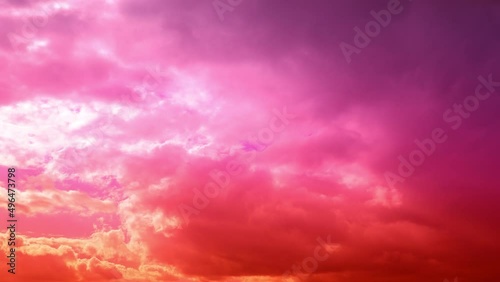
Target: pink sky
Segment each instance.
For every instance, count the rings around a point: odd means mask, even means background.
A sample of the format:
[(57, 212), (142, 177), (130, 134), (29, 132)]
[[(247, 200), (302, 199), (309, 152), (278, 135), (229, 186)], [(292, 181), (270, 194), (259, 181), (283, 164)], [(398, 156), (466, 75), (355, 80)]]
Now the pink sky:
[[(221, 1), (230, 7), (220, 18), (211, 0), (113, 0), (99, 1), (69, 0), (4, 0), (0, 6), (0, 176), (2, 220), (7, 220), (6, 168), (17, 168), (17, 274), (7, 273), (7, 231), (0, 232), (1, 281), (113, 281), (272, 282), (283, 281), (344, 282), (439, 282), (457, 277), (459, 281), (499, 281), (500, 185), (499, 171), (500, 79), (500, 4), (496, 1), (400, 1), (401, 13), (391, 15), (391, 22), (347, 61), (340, 47), (341, 42), (355, 45), (356, 28), (374, 20), (369, 11), (386, 9), (391, 1), (267, 0)], [(432, 139), (435, 130), (442, 130), (442, 143), (434, 141), (434, 149), (405, 177), (398, 172), (401, 157), (408, 161), (419, 146), (414, 142)], [(293, 273), (293, 269), (307, 270), (307, 261), (314, 266), (310, 274)], [(387, 181), (388, 172), (401, 181)], [(317, 249), (328, 257), (318, 261)], [(457, 107), (475, 109), (459, 113)]]

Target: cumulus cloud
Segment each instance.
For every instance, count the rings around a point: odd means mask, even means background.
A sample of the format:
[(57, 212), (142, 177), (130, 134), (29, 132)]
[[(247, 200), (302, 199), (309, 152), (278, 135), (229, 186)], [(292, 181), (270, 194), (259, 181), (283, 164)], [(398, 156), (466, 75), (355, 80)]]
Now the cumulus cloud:
[[(4, 1), (0, 7), (0, 93), (0, 169), (15, 165), (18, 184), (18, 213), (23, 226), (18, 237), (19, 263), (33, 268), (19, 267), (18, 281), (214, 281), (237, 282), (298, 280), (298, 276), (281, 276), (314, 255), (318, 237), (332, 238), (325, 248), (333, 252), (309, 277), (309, 281), (437, 281), (456, 276), (473, 281), (492, 281), (499, 278), (495, 259), (498, 252), (498, 169), (498, 91), (471, 113), (460, 115), (461, 127), (454, 131), (442, 114), (475, 93), (479, 75), (500, 81), (497, 32), (500, 7), (496, 1), (401, 1), (404, 9), (348, 64), (338, 44), (353, 41), (358, 28), (373, 19), (370, 12), (386, 8), (388, 1), (243, 1), (220, 19), (211, 1), (179, 0), (154, 0), (42, 1)], [(417, 148), (415, 141), (430, 138), (435, 128), (443, 128), (448, 138), (407, 178), (393, 186), (386, 182), (385, 172), (397, 172), (400, 161)], [(216, 196), (203, 196), (216, 185), (224, 186)], [(0, 236), (4, 251), (7, 233)], [(0, 179), (4, 193), (8, 184)]]

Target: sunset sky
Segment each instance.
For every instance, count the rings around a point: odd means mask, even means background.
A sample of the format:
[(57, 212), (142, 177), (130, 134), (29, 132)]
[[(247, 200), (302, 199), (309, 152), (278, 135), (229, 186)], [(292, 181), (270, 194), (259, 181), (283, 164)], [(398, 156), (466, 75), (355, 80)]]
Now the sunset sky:
[[(0, 2), (0, 212), (1, 281), (134, 282), (187, 281), (192, 282), (444, 282), (500, 282), (500, 174), (500, 35), (500, 1), (360, 0), (6, 0)], [(16, 168), (16, 274), (8, 273), (7, 168)]]

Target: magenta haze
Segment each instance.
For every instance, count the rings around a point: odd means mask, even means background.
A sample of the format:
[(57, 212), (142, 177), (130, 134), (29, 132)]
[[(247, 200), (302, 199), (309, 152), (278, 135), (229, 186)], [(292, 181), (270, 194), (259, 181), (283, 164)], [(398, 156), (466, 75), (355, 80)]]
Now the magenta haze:
[(244, 0), (214, 0), (212, 3), (213, 7), (218, 16), (221, 22), (225, 20), (224, 14), (227, 12), (231, 12), (234, 11), (235, 7), (239, 6), (242, 2)]
[[(398, 156), (399, 163), (397, 171), (397, 174), (387, 170), (384, 174), (387, 184), (390, 188), (394, 188), (395, 184), (399, 182), (403, 182), (415, 172), (415, 168), (420, 166), (425, 162), (426, 158), (434, 154), (437, 148), (437, 144), (442, 144), (448, 140), (448, 136), (443, 128), (437, 127), (431, 133), (431, 137), (421, 141), (417, 139), (414, 142), (418, 148), (409, 153), (408, 160), (402, 155)], [(477, 77), (480, 83), (476, 86), (474, 95), (470, 95), (466, 97), (461, 104), (454, 104), (452, 109), (447, 109), (443, 114), (443, 120), (454, 130), (458, 130), (461, 126), (464, 119), (468, 119), (474, 111), (478, 110), (480, 105), (480, 101), (484, 101), (490, 98), (492, 94), (496, 92), (495, 87), (500, 87), (500, 82), (493, 81), (492, 74), (490, 74), (487, 79), (482, 76)], [(486, 92), (482, 90), (487, 90)]]
[[(387, 10), (383, 9), (378, 12), (371, 10), (370, 13), (374, 19), (374, 20), (367, 22), (365, 26), (364, 33), (358, 26), (354, 27), (355, 35), (353, 40), (355, 47), (345, 42), (341, 42), (339, 46), (347, 62), (347, 63), (351, 63), (352, 59), (351, 57), (354, 53), (356, 54), (360, 54), (362, 49), (366, 48), (371, 42), (371, 38), (377, 37), (380, 33), (382, 29), (381, 27), (387, 27), (391, 22), (393, 15), (397, 15), (401, 13), (404, 9), (399, 0), (390, 0), (387, 5)], [(411, 2), (413, 0), (407, 0)]]

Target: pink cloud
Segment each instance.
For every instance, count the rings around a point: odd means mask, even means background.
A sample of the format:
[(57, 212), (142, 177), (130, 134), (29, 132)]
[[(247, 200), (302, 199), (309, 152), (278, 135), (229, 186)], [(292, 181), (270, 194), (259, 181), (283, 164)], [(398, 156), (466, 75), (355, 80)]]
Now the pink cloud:
[[(1, 271), (1, 280), (32, 281), (282, 281), (282, 274), (313, 255), (317, 237), (331, 236), (331, 255), (307, 278), (312, 281), (441, 281), (448, 276), (473, 281), (497, 281), (499, 276), (496, 265), (498, 224), (498, 119), (498, 90), (466, 118), (459, 130), (453, 130), (442, 114), (475, 92), (480, 74), (500, 81), (497, 37), (499, 5), (495, 1), (415, 2), (410, 5), (348, 65), (338, 45), (355, 37), (354, 28), (371, 20), (370, 11), (385, 8), (388, 1), (274, 1), (244, 1), (221, 22), (210, 1), (174, 0), (150, 0), (140, 3), (128, 0), (82, 1), (23, 1), (0, 3), (0, 127), (0, 168), (17, 167), (17, 212), (22, 229), (19, 233), (19, 272), (14, 278)], [(388, 186), (383, 173), (397, 169), (400, 155), (405, 157), (436, 128), (443, 128), (449, 138), (412, 175), (394, 187)], [(216, 197), (203, 196), (207, 183), (214, 182), (214, 170), (227, 176), (231, 167), (239, 169)], [(277, 112), (293, 115), (277, 130)], [(178, 208), (183, 205), (196, 208), (187, 221)], [(24, 38), (15, 51), (8, 33)], [(0, 181), (5, 193), (5, 178)]]

